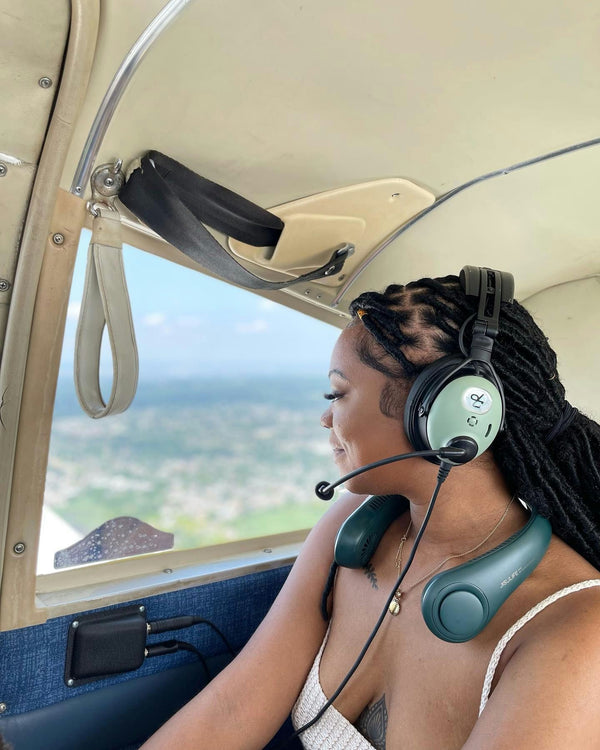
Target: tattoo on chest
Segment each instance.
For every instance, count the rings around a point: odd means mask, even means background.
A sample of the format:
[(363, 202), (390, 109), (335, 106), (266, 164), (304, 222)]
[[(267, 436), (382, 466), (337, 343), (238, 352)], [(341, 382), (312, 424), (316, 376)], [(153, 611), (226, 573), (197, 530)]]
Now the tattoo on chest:
[(377, 578), (375, 570), (372, 564), (368, 563), (363, 569), (371, 584), (372, 588), (378, 590)]
[(385, 750), (386, 746), (386, 736), (388, 720), (388, 714), (385, 699), (385, 693), (379, 700), (366, 708), (359, 717), (356, 726), (363, 736), (378, 750)]

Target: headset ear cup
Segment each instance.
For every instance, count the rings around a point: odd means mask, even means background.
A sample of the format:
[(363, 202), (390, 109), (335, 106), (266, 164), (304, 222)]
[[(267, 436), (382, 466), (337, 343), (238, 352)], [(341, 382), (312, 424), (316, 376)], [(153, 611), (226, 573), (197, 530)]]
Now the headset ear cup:
[[(415, 450), (429, 450), (436, 446), (430, 445), (427, 429), (427, 416), (430, 406), (436, 398), (447, 376), (465, 360), (459, 356), (450, 356), (438, 359), (426, 367), (417, 377), (412, 385), (406, 400), (404, 411), (404, 427), (409, 441)], [(438, 464), (440, 460), (430, 457), (429, 461)]]
[(449, 381), (439, 392), (429, 410), (426, 422), (428, 441), (433, 449), (452, 444), (459, 438), (469, 438), (477, 444), (477, 455), (483, 453), (491, 444), (501, 428), (503, 415), (502, 396), (494, 383), (481, 375), (464, 374)]
[[(447, 445), (459, 438), (467, 438), (477, 443), (477, 456), (490, 446), (502, 425), (504, 408), (502, 395), (492, 380), (481, 374), (475, 374), (475, 367), (457, 355), (440, 359), (425, 368), (415, 381), (407, 398), (404, 416), (404, 424), (408, 439), (416, 450), (436, 449)], [(439, 463), (439, 459), (428, 459), (435, 463)]]

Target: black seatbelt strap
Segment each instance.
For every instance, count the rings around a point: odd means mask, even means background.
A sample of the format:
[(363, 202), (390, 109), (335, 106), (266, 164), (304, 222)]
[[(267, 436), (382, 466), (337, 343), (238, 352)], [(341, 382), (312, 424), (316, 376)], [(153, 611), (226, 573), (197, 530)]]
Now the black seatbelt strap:
[(150, 151), (142, 158), (140, 167), (134, 170), (119, 194), (120, 201), (149, 227), (169, 243), (205, 268), (218, 276), (241, 286), (252, 289), (277, 290), (298, 282), (307, 282), (334, 275), (342, 270), (345, 260), (353, 251), (353, 246), (347, 243), (333, 250), (329, 260), (320, 268), (296, 278), (277, 282), (267, 281), (253, 274), (236, 261), (205, 228), (205, 224), (242, 242), (260, 247), (276, 245), (284, 225), (280, 218), (227, 189), (196, 174), (174, 160), (156, 151)]

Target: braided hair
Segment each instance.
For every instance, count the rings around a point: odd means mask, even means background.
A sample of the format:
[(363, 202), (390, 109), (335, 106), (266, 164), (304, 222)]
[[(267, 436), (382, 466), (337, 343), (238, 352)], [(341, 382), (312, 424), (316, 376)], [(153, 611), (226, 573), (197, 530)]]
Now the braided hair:
[[(555, 533), (596, 567), (600, 568), (599, 528), (600, 522), (600, 425), (567, 405), (568, 419), (559, 433), (553, 428), (565, 418), (565, 390), (556, 371), (557, 359), (546, 337), (523, 306), (516, 302), (501, 305), (500, 325), (492, 353), (492, 363), (503, 385), (506, 405), (505, 429), (497, 436), (490, 450), (510, 490), (551, 521)], [(404, 285), (390, 285), (383, 293), (365, 292), (351, 303), (352, 325), (362, 324), (365, 334), (359, 338), (358, 355), (364, 363), (386, 374), (390, 379), (382, 394), (381, 409), (390, 416), (400, 416), (407, 389), (425, 366), (442, 356), (460, 354), (459, 332), (464, 322), (476, 312), (477, 300), (465, 295), (455, 275), (436, 279), (423, 279)]]

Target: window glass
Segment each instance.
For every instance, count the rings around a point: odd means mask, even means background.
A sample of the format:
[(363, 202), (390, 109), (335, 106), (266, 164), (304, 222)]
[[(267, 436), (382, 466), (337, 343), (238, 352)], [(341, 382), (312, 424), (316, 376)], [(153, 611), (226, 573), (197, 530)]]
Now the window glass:
[[(337, 329), (265, 299), (138, 250), (125, 246), (124, 258), (139, 351), (140, 377), (135, 401), (125, 413), (94, 421), (85, 415), (78, 404), (73, 383), (73, 355), (76, 325), (80, 306), (89, 233), (85, 231), (76, 265), (56, 399), (47, 477), (38, 572), (160, 549), (197, 547), (310, 527), (324, 511), (325, 505), (314, 497), (313, 486), (334, 471), (325, 431), (319, 426), (331, 350), (339, 333)], [(110, 392), (112, 361), (104, 351), (101, 366), (101, 381), (105, 395)]]

